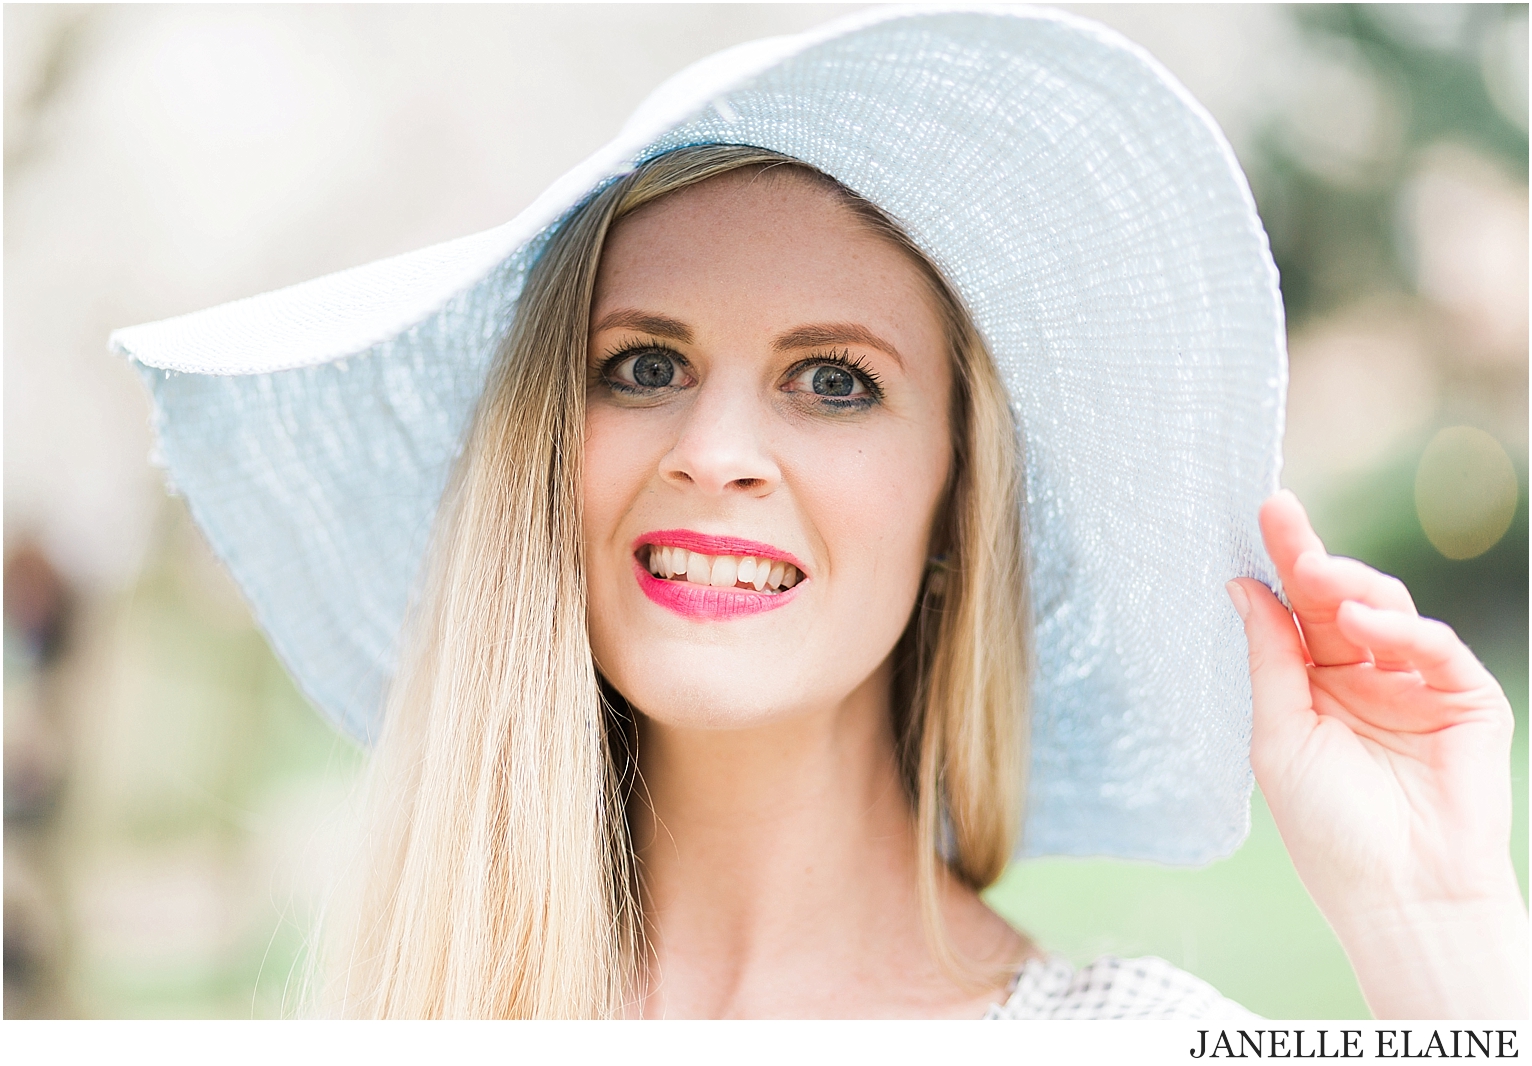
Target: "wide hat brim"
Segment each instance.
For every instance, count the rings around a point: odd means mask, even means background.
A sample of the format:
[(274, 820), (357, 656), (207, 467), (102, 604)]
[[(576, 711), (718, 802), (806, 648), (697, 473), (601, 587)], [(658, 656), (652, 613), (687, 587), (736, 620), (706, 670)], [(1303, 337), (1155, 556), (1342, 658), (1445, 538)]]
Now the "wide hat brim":
[(497, 343), (513, 319), (526, 273), (557, 224), (599, 187), (666, 149), (702, 143), (749, 144), (797, 157), (833, 176), (898, 219), (965, 298), (1009, 388), (1022, 437), (1036, 658), (1024, 854), (1101, 854), (1193, 865), (1232, 853), (1248, 832), (1250, 695), (1243, 630), (1222, 588), (1235, 575), (1276, 583), (1255, 522), (1259, 502), (1277, 487), (1286, 375), (1282, 305), (1265, 235), (1234, 154), (1206, 112), (1145, 52), (1105, 28), (1060, 13), (1025, 9), (898, 9), (845, 18), (809, 33), (743, 44), (690, 67), (656, 90), (613, 141), (553, 185), (514, 221), (486, 232), (201, 312), (115, 332), (111, 344), (138, 364), (153, 394), (161, 461), (302, 691), (340, 728), (365, 742), (376, 736), (403, 618), (443, 490)]

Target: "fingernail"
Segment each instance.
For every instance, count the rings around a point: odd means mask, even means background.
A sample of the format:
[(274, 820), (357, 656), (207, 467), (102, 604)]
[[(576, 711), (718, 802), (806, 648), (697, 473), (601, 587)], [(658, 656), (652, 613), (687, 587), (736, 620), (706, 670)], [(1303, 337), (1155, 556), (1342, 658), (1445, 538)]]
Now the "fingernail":
[(1242, 622), (1247, 619), (1250, 609), (1250, 602), (1248, 596), (1240, 585), (1232, 580), (1226, 583), (1226, 590), (1232, 603)]

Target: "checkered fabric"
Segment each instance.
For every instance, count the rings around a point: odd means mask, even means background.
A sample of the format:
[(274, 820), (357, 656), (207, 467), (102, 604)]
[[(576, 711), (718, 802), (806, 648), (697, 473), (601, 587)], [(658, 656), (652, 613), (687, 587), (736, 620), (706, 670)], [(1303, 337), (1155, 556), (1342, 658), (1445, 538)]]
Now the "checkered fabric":
[(1127, 959), (1107, 955), (1078, 970), (1059, 955), (1044, 959), (1030, 958), (1018, 975), (1007, 1002), (992, 1006), (985, 1020), (1247, 1020), (1257, 1016), (1218, 993), (1211, 985), (1155, 956)]

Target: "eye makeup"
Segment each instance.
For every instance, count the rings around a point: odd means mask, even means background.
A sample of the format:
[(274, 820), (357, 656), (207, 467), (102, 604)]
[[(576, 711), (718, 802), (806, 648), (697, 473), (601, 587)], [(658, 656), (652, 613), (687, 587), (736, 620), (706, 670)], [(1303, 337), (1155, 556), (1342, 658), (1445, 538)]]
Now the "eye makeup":
[(863, 357), (854, 355), (848, 350), (833, 350), (826, 353), (816, 353), (793, 364), (784, 376), (787, 383), (793, 383), (807, 371), (818, 367), (829, 366), (838, 367), (860, 382), (866, 391), (862, 396), (838, 396), (808, 392), (799, 394), (811, 396), (827, 406), (842, 409), (862, 409), (882, 402), (884, 395), (881, 379)]
[[(689, 364), (684, 356), (667, 345), (647, 340), (629, 340), (620, 345), (606, 356), (596, 369), (596, 376), (600, 383), (618, 394), (640, 397), (651, 396), (663, 391), (685, 387)], [(662, 383), (645, 384), (637, 379), (638, 363), (651, 354), (668, 359), (674, 368), (674, 373), (669, 380)], [(627, 362), (634, 362), (634, 381), (623, 381), (616, 373)]]
[[(782, 375), (779, 391), (813, 400), (822, 408), (839, 411), (863, 410), (883, 402), (884, 388), (880, 377), (864, 358), (844, 348), (814, 353), (793, 363)], [(632, 339), (623, 342), (609, 352), (594, 369), (594, 379), (614, 393), (635, 398), (650, 397), (690, 386), (690, 364), (683, 355), (665, 343), (646, 339)], [(821, 367), (838, 367), (861, 385), (863, 392), (857, 395), (838, 395), (816, 392), (813, 387), (791, 388), (806, 372)], [(653, 380), (665, 372), (665, 367), (650, 356), (668, 362), (673, 370), (665, 380)], [(621, 372), (626, 364), (631, 364), (626, 375)]]

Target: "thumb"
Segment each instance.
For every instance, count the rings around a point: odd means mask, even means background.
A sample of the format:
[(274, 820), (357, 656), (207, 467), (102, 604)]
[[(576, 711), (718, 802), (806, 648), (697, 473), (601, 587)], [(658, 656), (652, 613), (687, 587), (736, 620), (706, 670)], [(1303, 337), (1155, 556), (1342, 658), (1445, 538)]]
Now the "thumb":
[(1259, 780), (1280, 752), (1294, 750), (1313, 726), (1314, 714), (1306, 659), (1300, 635), (1291, 614), (1264, 584), (1248, 577), (1231, 580), (1225, 588), (1243, 621), (1248, 642), (1253, 706), (1251, 761)]

